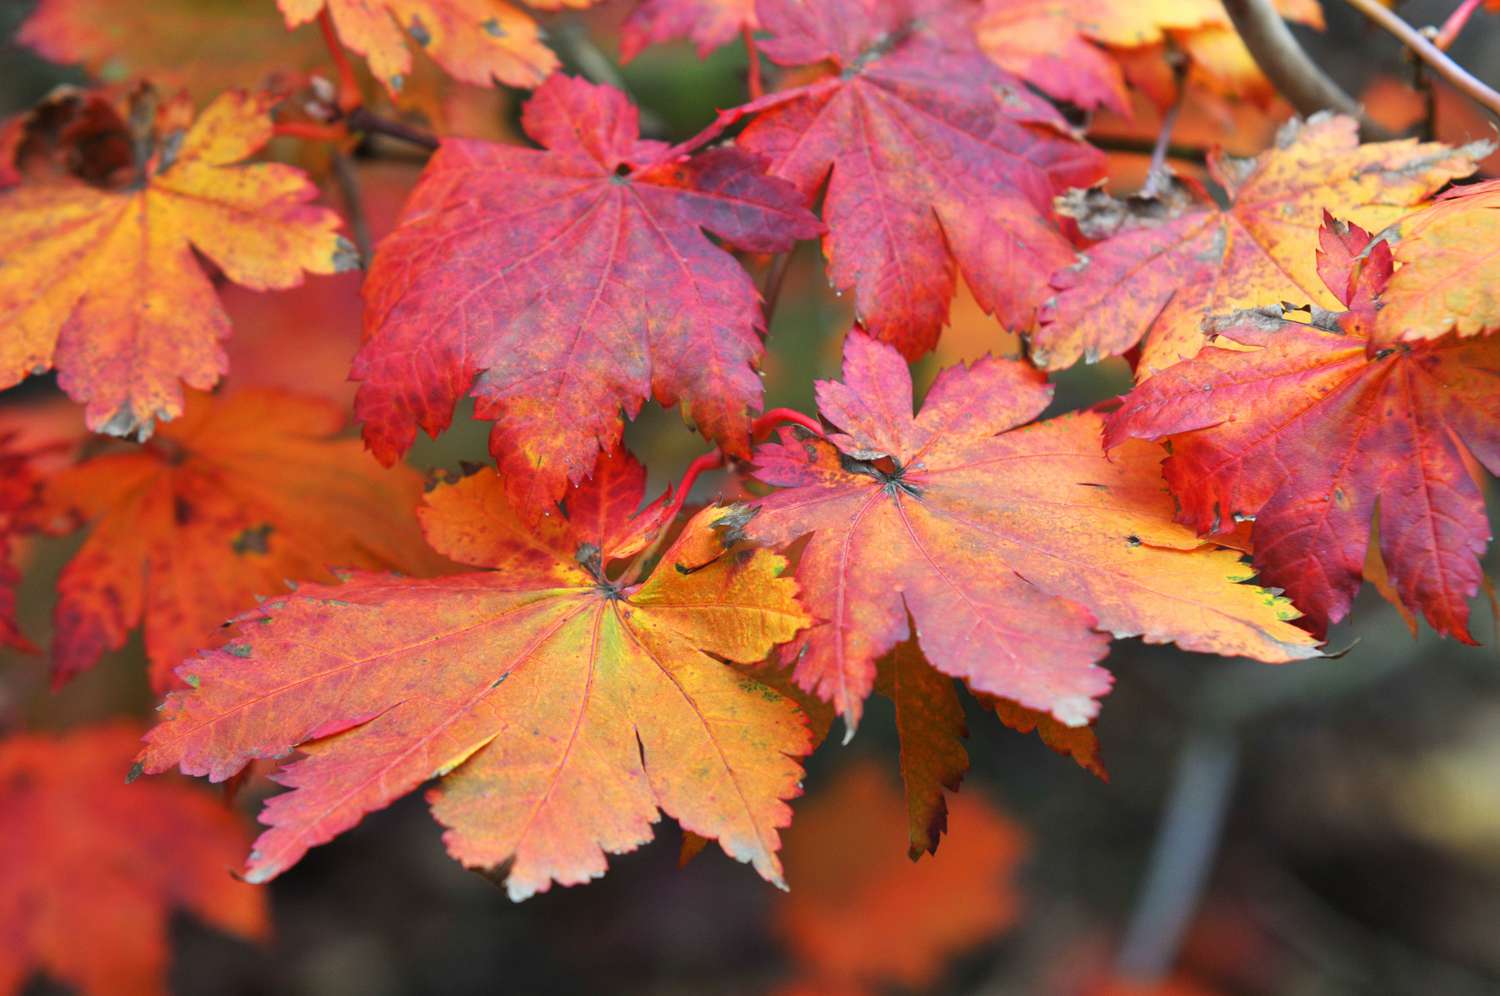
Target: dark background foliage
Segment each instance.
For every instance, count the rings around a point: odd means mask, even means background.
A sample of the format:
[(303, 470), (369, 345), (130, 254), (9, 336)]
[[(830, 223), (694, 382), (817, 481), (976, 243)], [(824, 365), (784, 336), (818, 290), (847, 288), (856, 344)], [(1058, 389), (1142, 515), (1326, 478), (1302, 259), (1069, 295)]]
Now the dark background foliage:
[[(1133, 957), (1149, 963), (1172, 938), (1153, 917), (1167, 908), (1142, 896), (1149, 875), (1188, 870), (1188, 847), (1152, 856), (1164, 824), (1218, 846), (1177, 964), (1207, 984), (1234, 993), (1500, 993), (1500, 662), (1488, 607), (1477, 608), (1475, 631), (1487, 645), (1474, 648), (1407, 633), (1399, 617), (1367, 588), (1350, 623), (1335, 629), (1330, 642), (1347, 656), (1280, 668), (1120, 642), (1106, 663), (1119, 679), (1098, 727), (1113, 780), (1105, 786), (1037, 743), (971, 708), (967, 792), (984, 793), (1027, 828), (1034, 848), (1021, 873), (1028, 908), (1017, 929), (952, 965), (943, 988), (954, 993), (1046, 991), (1063, 983), (1069, 966), (1110, 963), (1128, 936)], [(178, 992), (352, 994), (507, 992), (747, 993), (764, 991), (787, 975), (785, 956), (766, 927), (777, 892), (712, 849), (679, 871), (676, 828), (665, 822), (655, 844), (615, 860), (604, 880), (512, 905), (499, 889), (449, 860), (418, 794), (371, 818), (270, 886), (276, 937), (265, 950), (250, 947), (178, 918), (172, 982)], [(767, 403), (810, 408), (812, 378), (833, 375), (848, 310), (826, 288), (813, 246), (799, 251), (770, 339)], [(150, 716), (139, 638), (57, 698), (50, 696), (39, 660), (0, 653), (0, 723), (57, 729), (124, 711)], [(683, 136), (742, 94), (743, 54), (734, 47), (701, 64), (686, 45), (651, 51), (623, 72), (624, 81), (666, 134)], [(1331, 0), (1327, 33), (1298, 32), (1331, 73), (1356, 94), (1379, 76), (1410, 72), (1395, 43)], [(870, 755), (894, 774), (896, 740), (888, 703), (876, 700), (852, 745), (828, 744), (812, 759), (806, 792), (816, 796), (855, 757)], [(673, 416), (650, 410), (628, 435), (661, 486), (706, 447)], [(59, 83), (84, 80), (9, 43), (0, 43), (0, 113), (24, 108)], [(21, 606), (27, 632), (45, 638), (50, 588), (75, 541), (48, 541), (36, 547)], [(1479, 16), (1451, 53), (1480, 76), (1500, 82), (1500, 18)], [(1063, 374), (1059, 406), (1093, 403), (1128, 386), (1123, 367), (1106, 364)], [(484, 426), (465, 424), (411, 456), (418, 467), (485, 459)], [(1441, 21), (1451, 2), (1402, 4), (1402, 14), (1415, 25)], [(28, 404), (51, 390), (43, 381), (4, 394), (0, 404)], [(0, 38), (9, 38), (30, 4), (0, 8)], [(984, 328), (961, 337), (968, 356), (986, 345)], [(927, 358), (918, 371), (929, 380), (939, 361)], [(1187, 896), (1180, 882), (1165, 900)], [(1212, 831), (1223, 801), (1223, 831)]]

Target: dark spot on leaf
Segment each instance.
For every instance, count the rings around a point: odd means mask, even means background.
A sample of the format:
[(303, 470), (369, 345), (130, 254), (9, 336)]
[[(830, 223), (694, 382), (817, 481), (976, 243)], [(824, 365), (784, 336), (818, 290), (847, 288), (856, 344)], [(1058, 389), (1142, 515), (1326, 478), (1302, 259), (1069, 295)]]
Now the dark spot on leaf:
[(431, 34), (421, 20), (414, 15), (411, 19), (408, 30), (415, 41), (424, 48), (430, 44), (432, 39)]
[(249, 658), (252, 653), (252, 649), (250, 645), (246, 643), (230, 643), (223, 647), (224, 652), (239, 658)]
[(175, 496), (173, 506), (174, 523), (178, 526), (186, 526), (193, 521), (195, 514), (194, 506), (181, 496)]
[(360, 269), (363, 264), (362, 258), (354, 244), (342, 236), (337, 236), (333, 262), (335, 272), (347, 272)]
[(266, 555), (269, 551), (269, 538), (275, 527), (266, 522), (256, 526), (248, 527), (236, 535), (231, 542), (232, 549), (237, 555), (255, 554)]

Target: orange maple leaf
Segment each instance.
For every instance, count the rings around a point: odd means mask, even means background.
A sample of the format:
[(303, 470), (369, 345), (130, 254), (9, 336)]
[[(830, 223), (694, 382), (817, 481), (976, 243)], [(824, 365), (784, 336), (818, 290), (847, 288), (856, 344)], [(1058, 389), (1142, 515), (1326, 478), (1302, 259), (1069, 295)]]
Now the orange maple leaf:
[(644, 491), (644, 469), (620, 450), (553, 514), (532, 527), (507, 504), (498, 476), (485, 471), (431, 493), (421, 515), (430, 542), (449, 557), (491, 570), (422, 581), (359, 573), (341, 586), (307, 586), (240, 619), (238, 640), (180, 668), (196, 689), (172, 695), (140, 761), (152, 773), (174, 766), (223, 781), (256, 757), (279, 757), (296, 748), (306, 755), (274, 776), (294, 790), (270, 799), (246, 875), (259, 883), (280, 874), (308, 850), (431, 779), (442, 779), (429, 797), (451, 854), (469, 867), (497, 870), (513, 899), (603, 875), (606, 853), (624, 853), (649, 840), (660, 809), (774, 882), (781, 882), (777, 829), (787, 824), (811, 737), (795, 704), (714, 658), (753, 663), (807, 624), (781, 557), (765, 550), (725, 552), (718, 539), (743, 517), (731, 508), (708, 508), (692, 519), (644, 583), (620, 581), (609, 565), (643, 550), (663, 523), (663, 502), (632, 518)]
[(1306, 122), (1289, 124), (1278, 135), (1275, 147), (1251, 161), (1216, 155), (1209, 160), (1210, 174), (1229, 193), (1230, 205), (1221, 209), (1179, 187), (1161, 198), (1118, 201), (1098, 191), (1078, 192), (1059, 203), (1062, 212), (1077, 219), (1086, 236), (1106, 239), (1080, 252), (1076, 264), (1053, 275), (1054, 297), (1042, 306), (1032, 357), (1048, 369), (1066, 368), (1081, 358), (1090, 361), (1141, 346), (1137, 375), (1142, 379), (1198, 352), (1205, 339), (1200, 327), (1207, 317), (1282, 300), (1336, 309), (1340, 303), (1319, 280), (1313, 263), (1323, 206), (1335, 203), (1351, 221), (1375, 232), (1396, 221), (1446, 181), (1473, 172), (1475, 147), (1454, 148), (1409, 140), (1359, 145), (1354, 119), (1317, 114)]
[(423, 543), (414, 514), (422, 489), (420, 475), (408, 468), (383, 469), (354, 440), (333, 438), (345, 424), (344, 414), (331, 402), (275, 392), (249, 391), (223, 398), (189, 394), (185, 417), (166, 425), (144, 448), (98, 456), (53, 476), (45, 486), (48, 505), (90, 523), (90, 535), (60, 577), (52, 647), (54, 682), (60, 684), (93, 665), (104, 651), (121, 647), (130, 629), (143, 622), (153, 688), (173, 687), (171, 668), (212, 639), (218, 626), (250, 605), (255, 596), (281, 592), (289, 580), (331, 580), (330, 568), (385, 568), (429, 575), (450, 567)]
[(900, 798), (877, 768), (867, 762), (846, 768), (838, 782), (803, 806), (785, 844), (790, 892), (773, 906), (773, 927), (818, 992), (860, 991), (866, 986), (896, 983), (916, 991), (930, 991), (949, 959), (1004, 932), (1018, 917), (1021, 901), (1011, 878), (1028, 847), (1022, 830), (977, 796), (959, 796), (953, 801), (955, 832), (939, 854), (915, 864), (905, 854), (906, 815)]
[(1467, 338), (1500, 330), (1500, 179), (1451, 190), (1428, 207), (1404, 221), (1393, 250), (1398, 268), (1382, 295), (1383, 307), (1377, 318), (1374, 335), (1378, 342), (1433, 340), (1452, 331)]
[(193, 253), (200, 252), (234, 282), (259, 290), (296, 286), (307, 272), (332, 273), (357, 263), (352, 247), (335, 232), (340, 220), (333, 212), (307, 203), (317, 192), (300, 171), (280, 164), (235, 165), (270, 139), (272, 96), (228, 93), (215, 100), (189, 128), (190, 106), (183, 97), (158, 105), (148, 87), (132, 95), (128, 123), (115, 117), (94, 139), (128, 151), (123, 189), (70, 178), (24, 182), (0, 197), (0, 319), (8, 331), (0, 346), (0, 388), (55, 366), (60, 386), (74, 399), (87, 402), (88, 427), (116, 434), (149, 433), (155, 420), (182, 414), (182, 383), (207, 390), (227, 368), (219, 341), (229, 335), (229, 324), (208, 276)]
[(1246, 582), (1252, 575), (1235, 551), (1212, 548), (1172, 520), (1172, 504), (1160, 481), (1161, 449), (1147, 446), (1105, 457), (1099, 446), (1102, 417), (1085, 411), (1016, 429), (1046, 408), (1053, 391), (1038, 372), (1023, 363), (990, 359), (942, 372), (914, 418), (910, 373), (896, 351), (854, 330), (845, 341), (844, 382), (818, 382), (819, 408), (842, 431), (825, 440), (783, 431), (782, 442), (756, 450), (756, 477), (784, 489), (761, 500), (746, 534), (758, 543), (785, 544), (812, 533), (797, 570), (810, 611), (821, 621), (791, 648), (799, 684), (833, 702), (852, 728), (875, 680), (875, 660), (907, 636), (909, 610), (923, 651), (938, 670), (963, 679), (976, 691), (1004, 697), (1078, 727), (1092, 718), (1112, 679), (1097, 663), (1107, 652), (1109, 636), (1144, 635), (1149, 642), (1174, 642), (1187, 649), (1279, 662), (1316, 655), (1310, 636), (1290, 623), (1298, 614), (1288, 602)]
[(63, 735), (16, 734), (0, 742), (0, 993), (17, 993), (34, 972), (93, 996), (124, 993), (146, 995), (166, 992), (170, 912), (183, 908), (220, 930), (251, 940), (265, 939), (268, 928), (265, 895), (234, 879), (227, 870), (248, 839), (241, 821), (217, 799), (184, 783), (168, 781), (127, 788), (120, 774), (139, 745), (139, 731), (125, 724), (79, 729)]
[(146, 3), (120, 3), (115, 0), (41, 0), (17, 32), (15, 39), (53, 62), (83, 65), (93, 76), (110, 82), (149, 77), (159, 85), (182, 86), (205, 96), (236, 87), (270, 84), (289, 72), (315, 69), (327, 63), (328, 54), (315, 29), (288, 34), (284, 20), (270, 0), (246, 0), (229, 3), (205, 3), (200, 0), (152, 0)]
[(1254, 563), (1266, 582), (1283, 587), (1319, 632), (1346, 615), (1364, 576), (1373, 523), (1378, 519), (1379, 550), (1389, 588), (1410, 609), (1422, 611), (1435, 630), (1468, 642), (1468, 603), (1483, 581), (1479, 560), (1491, 535), (1473, 462), (1500, 473), (1500, 338), (1442, 340), (1388, 349), (1371, 342), (1377, 296), (1391, 272), (1390, 245), (1349, 224), (1325, 228), (1324, 251), (1318, 264), (1350, 311), (1342, 315), (1315, 313), (1311, 323), (1293, 320), (1277, 308), (1228, 316), (1215, 324), (1216, 334), (1236, 348), (1212, 348), (1139, 384), (1108, 420), (1107, 445), (1134, 439), (1170, 439), (1172, 452), (1162, 471), (1181, 507), (1179, 518), (1204, 534), (1233, 526), (1237, 519), (1253, 518)]
[[(371, 71), (393, 95), (400, 91), (413, 66), (405, 33), (452, 76), (469, 83), (490, 87), (494, 81), (517, 87), (535, 87), (559, 66), (556, 56), (543, 42), (541, 28), (527, 12), (505, 0), (277, 0), (288, 27), (294, 28), (317, 18), (326, 8), (342, 44), (366, 58)], [(599, 0), (526, 0), (530, 7), (541, 10), (588, 7)]]

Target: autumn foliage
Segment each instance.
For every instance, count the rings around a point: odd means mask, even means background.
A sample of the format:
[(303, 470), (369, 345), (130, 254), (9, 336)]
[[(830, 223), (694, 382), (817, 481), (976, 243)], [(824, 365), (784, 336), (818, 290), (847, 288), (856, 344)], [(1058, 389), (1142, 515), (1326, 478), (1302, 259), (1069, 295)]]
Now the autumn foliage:
[[(15, 405), (0, 409), (0, 644), (48, 661), (58, 697), (139, 633), (159, 714), (144, 732), (122, 722), (0, 738), (0, 994), (40, 972), (89, 992), (159, 990), (167, 959), (164, 917), (178, 907), (249, 939), (267, 932), (263, 884), (378, 811), (423, 788), (449, 854), (521, 899), (596, 878), (674, 819), (690, 856), (709, 842), (792, 895), (772, 915), (793, 965), (786, 992), (932, 987), (949, 959), (1006, 931), (1024, 907), (1011, 881), (1026, 835), (963, 785), (975, 719), (1032, 737), (1106, 781), (1096, 719), (1109, 708), (1114, 641), (1176, 645), (1212, 677), (1221, 657), (1312, 668), (1365, 581), (1441, 635), (1472, 644), (1490, 534), (1485, 497), (1500, 454), (1500, 181), (1475, 179), (1492, 147), (1391, 136), (1347, 113), (1292, 117), (1223, 4), (997, 0), (614, 0), (278, 0), (203, 13), (179, 0), (128, 11), (93, 0), (41, 0), (17, 37), (50, 60), (128, 76), (57, 91), (0, 126), (0, 386), (30, 398), (51, 376), (91, 429), (38, 438)], [(625, 64), (686, 40), (700, 57), (734, 45), (748, 61), (742, 102), (674, 131), (629, 94), (588, 35), (607, 37)], [(801, 803), (808, 756), (854, 738), (874, 696), (891, 702), (902, 792), (864, 761)], [(36, 634), (17, 619), (30, 544), (77, 533)], [(159, 775), (174, 770), (238, 787), (270, 772), (260, 837), (249, 847), (231, 803)], [(797, 268), (843, 309), (832, 337), (786, 325), (782, 289)], [(1121, 396), (1082, 403), (1054, 374), (1104, 360), (1124, 371)], [(246, 42), (199, 61), (176, 40), (199, 19)], [(476, 87), (497, 88), (514, 114), (473, 135), (447, 128), (493, 106)], [(1133, 175), (1110, 144), (1140, 127), (1151, 160)], [(932, 369), (960, 335), (993, 354)], [(1282, 0), (1280, 16), (1321, 28), (1314, 0)], [(660, 446), (641, 416), (650, 403), (680, 415), (650, 430), (688, 441)], [(1196, 158), (1172, 152), (1173, 128), (1210, 134)], [(1247, 156), (1226, 151), (1251, 116), (1266, 139)], [(113, 938), (84, 952), (66, 942), (80, 928)]]

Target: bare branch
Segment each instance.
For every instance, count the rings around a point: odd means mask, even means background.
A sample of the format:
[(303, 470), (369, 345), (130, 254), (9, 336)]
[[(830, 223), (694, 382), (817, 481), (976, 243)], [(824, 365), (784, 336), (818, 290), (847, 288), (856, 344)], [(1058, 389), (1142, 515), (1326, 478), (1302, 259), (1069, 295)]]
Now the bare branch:
[(1390, 133), (1367, 117), (1358, 103), (1322, 70), (1305, 52), (1269, 0), (1224, 0), (1224, 5), (1234, 26), (1263, 73), (1300, 114), (1305, 116), (1321, 111), (1334, 111), (1358, 118), (1366, 135), (1373, 138), (1389, 138)]
[(1500, 94), (1456, 63), (1419, 31), (1375, 0), (1346, 0), (1350, 5), (1362, 13), (1374, 23), (1394, 36), (1432, 68), (1434, 72), (1455, 88), (1496, 117), (1500, 117)]

